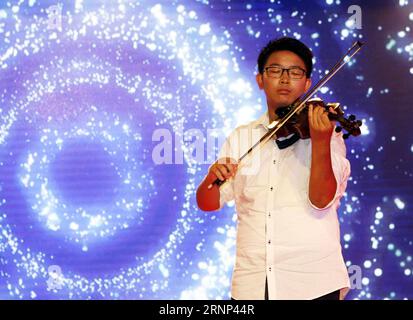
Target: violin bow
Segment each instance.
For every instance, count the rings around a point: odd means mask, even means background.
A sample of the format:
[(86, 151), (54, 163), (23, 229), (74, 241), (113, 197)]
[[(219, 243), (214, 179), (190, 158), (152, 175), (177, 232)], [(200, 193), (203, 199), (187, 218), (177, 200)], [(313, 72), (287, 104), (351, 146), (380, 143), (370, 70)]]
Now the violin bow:
[[(239, 163), (253, 151), (257, 147), (261, 144), (264, 144), (271, 139), (280, 128), (293, 116), (303, 110), (306, 104), (316, 92), (334, 76), (344, 65), (348, 63), (351, 59), (362, 47), (363, 43), (357, 40), (348, 50), (346, 54), (323, 76), (311, 90), (307, 92), (301, 100), (297, 103), (295, 107), (290, 110), (285, 116), (278, 120), (273, 121), (268, 127), (269, 131), (265, 134), (251, 147), (239, 158), (238, 163)], [(215, 181), (208, 186), (208, 189), (211, 189), (213, 185), (221, 186), (226, 180), (223, 181), (217, 178)]]

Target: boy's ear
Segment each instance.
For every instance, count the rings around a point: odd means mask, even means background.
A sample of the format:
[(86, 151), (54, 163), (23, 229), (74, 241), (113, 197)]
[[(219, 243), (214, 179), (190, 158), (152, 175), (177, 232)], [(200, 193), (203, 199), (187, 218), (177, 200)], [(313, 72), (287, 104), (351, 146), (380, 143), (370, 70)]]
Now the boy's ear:
[(263, 75), (261, 73), (257, 73), (256, 76), (256, 81), (258, 85), (259, 89), (263, 90), (264, 88), (263, 79)]
[(308, 78), (306, 79), (305, 92), (307, 92), (311, 86), (312, 82), (311, 83), (311, 78)]

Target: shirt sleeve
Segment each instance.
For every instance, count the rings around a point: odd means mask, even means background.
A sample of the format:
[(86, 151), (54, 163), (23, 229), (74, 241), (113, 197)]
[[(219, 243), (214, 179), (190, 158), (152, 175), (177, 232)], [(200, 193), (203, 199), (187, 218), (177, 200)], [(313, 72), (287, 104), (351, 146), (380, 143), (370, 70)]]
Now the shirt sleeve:
[[(236, 143), (233, 143), (237, 136), (235, 129), (226, 139), (221, 148), (218, 157), (218, 159), (229, 157), (237, 160), (238, 158), (233, 147), (237, 145)], [(227, 180), (224, 184), (221, 185), (219, 189), (220, 193), (220, 205), (219, 210), (228, 202), (234, 200), (235, 196), (234, 191), (234, 183), (233, 178)]]
[(312, 208), (319, 210), (325, 210), (329, 208), (334, 204), (337, 203), (336, 207), (338, 207), (339, 201), (343, 195), (345, 191), (347, 186), (347, 182), (350, 175), (351, 171), (350, 163), (346, 157), (346, 147), (341, 132), (336, 134), (335, 129), (332, 134), (330, 145), (331, 149), (331, 160), (334, 176), (336, 180), (337, 186), (336, 191), (334, 197), (327, 205), (322, 208), (315, 206), (311, 201), (308, 196), (308, 200)]

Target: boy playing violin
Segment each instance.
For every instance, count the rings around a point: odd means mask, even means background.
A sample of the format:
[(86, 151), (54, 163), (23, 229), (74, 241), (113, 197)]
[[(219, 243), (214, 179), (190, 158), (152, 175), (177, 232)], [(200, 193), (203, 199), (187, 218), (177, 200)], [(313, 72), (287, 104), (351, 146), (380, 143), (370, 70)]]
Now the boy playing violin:
[[(337, 209), (346, 187), (351, 165), (346, 158), (346, 148), (341, 134), (334, 131), (335, 123), (329, 120), (327, 111), (323, 107), (310, 104), (308, 108), (308, 122), (311, 139), (301, 139), (294, 133), (286, 137), (269, 141), (261, 147), (260, 156), (255, 161), (256, 170), (238, 170), (237, 159), (268, 130), (268, 125), (277, 119), (277, 109), (291, 105), (311, 87), (312, 53), (306, 45), (296, 39), (284, 37), (270, 42), (261, 51), (258, 58), (258, 72), (255, 78), (259, 88), (265, 92), (268, 111), (258, 119), (235, 129), (225, 141), (217, 161), (210, 166), (208, 173), (197, 189), (197, 201), (199, 208), (207, 212), (221, 209), (226, 202), (234, 200), (237, 212), (236, 261), (232, 277), (231, 296), (235, 299), (342, 299), (349, 289), (349, 278), (342, 254)], [(217, 179), (228, 181), (220, 187), (211, 184)], [(253, 131), (259, 131), (258, 139), (251, 138)], [(249, 139), (239, 139), (244, 132), (248, 132)]]

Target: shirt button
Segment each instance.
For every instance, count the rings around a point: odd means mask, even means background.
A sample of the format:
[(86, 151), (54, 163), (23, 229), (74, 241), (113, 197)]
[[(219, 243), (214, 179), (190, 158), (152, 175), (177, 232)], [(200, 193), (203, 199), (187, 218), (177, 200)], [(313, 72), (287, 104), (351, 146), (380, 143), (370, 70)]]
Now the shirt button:
[(271, 213), (269, 211), (268, 216), (269, 217), (271, 217)]
[(269, 267), (269, 271), (271, 271), (271, 267)]
[(273, 160), (273, 164), (276, 164), (276, 160)]
[(268, 244), (271, 244), (271, 240), (270, 241), (269, 239)]
[(270, 187), (270, 190), (273, 191), (273, 187)]

